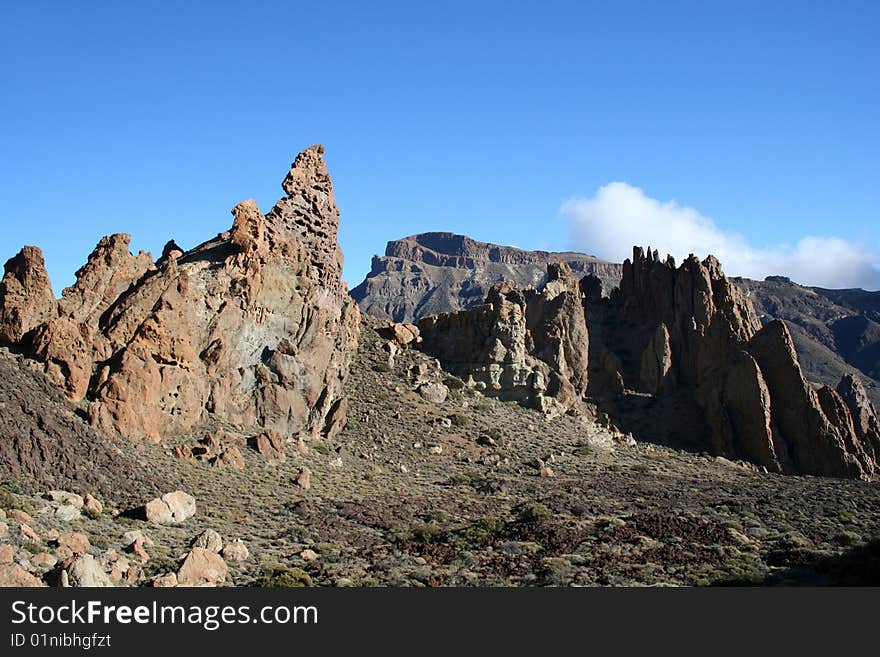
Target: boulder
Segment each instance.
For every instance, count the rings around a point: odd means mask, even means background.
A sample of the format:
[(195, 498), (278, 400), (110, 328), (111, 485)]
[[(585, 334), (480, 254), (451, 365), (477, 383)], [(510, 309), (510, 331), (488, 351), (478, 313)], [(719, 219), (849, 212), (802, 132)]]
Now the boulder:
[(97, 560), (90, 554), (83, 554), (75, 558), (66, 571), (69, 585), (73, 587), (85, 587), (89, 588), (102, 587), (113, 587), (114, 584), (109, 576), (103, 569)]
[(254, 444), (256, 451), (262, 455), (271, 464), (283, 463), (286, 459), (284, 437), (277, 431), (273, 430), (269, 430), (255, 437)]
[(176, 491), (164, 495), (160, 498), (156, 498), (147, 503), (144, 508), (145, 517), (148, 521), (158, 524), (180, 524), (196, 514), (196, 502), (192, 496), (182, 491)]
[(418, 344), (421, 340), (419, 327), (413, 324), (399, 323), (392, 323), (378, 328), (375, 330), (380, 336), (386, 339), (391, 340), (398, 345), (403, 346), (408, 346), (412, 344)]
[(223, 548), (223, 541), (221, 535), (213, 529), (207, 529), (196, 537), (191, 544), (192, 547), (197, 547), (206, 549), (219, 554)]
[(237, 470), (243, 470), (246, 464), (243, 456), (240, 450), (235, 446), (231, 446), (225, 448), (215, 460), (213, 464), (216, 466), (225, 466)]
[(309, 490), (311, 486), (312, 471), (308, 467), (305, 466), (301, 467), (295, 480), (296, 485), (305, 490)]
[(418, 387), (418, 391), (421, 397), (427, 401), (434, 404), (441, 404), (446, 401), (449, 393), (449, 390), (447, 386), (441, 383), (424, 383)]
[(0, 587), (8, 587), (21, 588), (25, 587), (32, 588), (45, 586), (41, 580), (26, 571), (18, 564), (10, 563), (0, 563)]
[(226, 543), (222, 550), (222, 555), (225, 560), (238, 562), (245, 561), (249, 558), (249, 551), (244, 542), (240, 539), (236, 539)]
[(91, 546), (89, 539), (85, 534), (77, 532), (60, 533), (55, 541), (57, 546), (54, 554), (60, 559), (64, 560), (76, 555), (83, 555), (89, 553)]
[(178, 586), (218, 586), (224, 584), (228, 571), (228, 567), (222, 558), (215, 551), (195, 546), (186, 556), (177, 574)]

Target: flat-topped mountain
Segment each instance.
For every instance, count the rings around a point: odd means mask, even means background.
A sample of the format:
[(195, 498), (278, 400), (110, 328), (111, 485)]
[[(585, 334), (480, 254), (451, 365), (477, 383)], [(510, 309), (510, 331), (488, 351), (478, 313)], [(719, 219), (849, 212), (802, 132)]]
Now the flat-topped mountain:
[(381, 319), (402, 322), (411, 322), (432, 314), (473, 307), (482, 303), (492, 286), (500, 282), (508, 282), (520, 287), (540, 287), (546, 279), (546, 268), (549, 263), (565, 262), (573, 273), (580, 275), (593, 274), (600, 278), (607, 289), (616, 286), (621, 274), (621, 266), (590, 255), (572, 252), (528, 251), (513, 247), (480, 242), (465, 236), (446, 232), (433, 232), (419, 234), (388, 242), (384, 256), (374, 256), (371, 271), (363, 282), (351, 291), (362, 311)]

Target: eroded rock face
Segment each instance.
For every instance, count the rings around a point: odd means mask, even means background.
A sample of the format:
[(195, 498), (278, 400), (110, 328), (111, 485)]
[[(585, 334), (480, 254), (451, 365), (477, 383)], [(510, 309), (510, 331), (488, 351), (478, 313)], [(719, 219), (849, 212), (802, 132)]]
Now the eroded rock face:
[[(342, 390), (359, 332), (359, 312), (341, 282), (342, 255), (337, 242), (338, 212), (321, 145), (301, 152), (283, 182), (284, 196), (265, 216), (251, 199), (234, 207), (232, 229), (185, 253), (171, 241), (155, 265), (148, 254), (130, 255), (128, 235), (104, 237), (57, 305), (57, 316), (47, 320), (48, 306), (7, 313), (13, 338), (39, 318), (29, 355), (45, 364), (46, 373), (74, 399), (90, 399), (90, 423), (104, 431), (152, 441), (193, 429), (213, 416), (241, 426), (275, 430), (284, 435), (331, 436), (344, 424), (346, 406)], [(36, 289), (44, 289), (38, 274), (9, 276)], [(19, 308), (18, 297), (8, 292), (0, 297), (0, 307)], [(36, 259), (24, 271), (38, 272)]]
[(0, 283), (0, 345), (17, 345), (33, 329), (56, 316), (58, 311), (58, 304), (53, 293), (41, 250), (34, 246), (25, 246), (18, 254), (5, 263), (3, 279)]
[(506, 283), (493, 288), (482, 307), (424, 318), (419, 323), (423, 350), (440, 360), (443, 367), (488, 394), (547, 411), (604, 412), (623, 432), (755, 463), (775, 472), (869, 478), (877, 468), (877, 416), (855, 379), (845, 379), (836, 391), (826, 387), (817, 391), (805, 380), (788, 328), (778, 320), (762, 328), (749, 299), (723, 274), (720, 263), (712, 255), (702, 261), (691, 255), (678, 268), (671, 257), (661, 260), (656, 251), (634, 248), (633, 259), (623, 263), (621, 285), (605, 297), (600, 279), (590, 275), (577, 282), (564, 265), (550, 265), (544, 288), (519, 290)]
[(827, 387), (817, 392), (805, 379), (799, 365), (790, 333), (782, 321), (776, 320), (766, 326), (749, 341), (749, 348), (756, 358), (771, 395), (772, 412), (771, 416), (781, 440), (785, 444), (786, 457), (782, 464), (784, 470), (804, 473), (848, 477), (858, 477), (873, 472), (873, 463), (866, 456), (859, 440), (854, 435), (852, 420), (847, 408), (837, 393)]
[(587, 381), (588, 337), (578, 282), (565, 264), (548, 265), (547, 283), (540, 292), (533, 289), (518, 290), (506, 282), (491, 289), (484, 305), (468, 310), (442, 314), (422, 319), (418, 324), (423, 341), (420, 348), (440, 360), (444, 367), (470, 384), (478, 386), (487, 394), (549, 412), (564, 412), (582, 404)]
[[(865, 478), (875, 470), (877, 461), (868, 447), (870, 430), (858, 435), (850, 408), (841, 395), (828, 388), (817, 391), (805, 380), (789, 331), (783, 322), (775, 321), (762, 328), (750, 302), (723, 273), (719, 261), (710, 256), (702, 262), (691, 255), (677, 269), (671, 257), (661, 262), (656, 251), (634, 248), (633, 259), (624, 263), (621, 285), (607, 300), (593, 295), (593, 302), (586, 305), (594, 363), (590, 394), (603, 401), (607, 412), (625, 426), (634, 422), (634, 415), (650, 416), (655, 439), (671, 434), (720, 455), (752, 461), (774, 471)], [(596, 281), (582, 282), (582, 289), (594, 289)], [(866, 408), (864, 399), (852, 402), (855, 408)], [(628, 410), (635, 403), (635, 413)]]
[(853, 420), (853, 427), (866, 452), (876, 464), (880, 464), (880, 421), (875, 407), (870, 400), (861, 382), (851, 374), (847, 374), (841, 380), (836, 389), (850, 412)]

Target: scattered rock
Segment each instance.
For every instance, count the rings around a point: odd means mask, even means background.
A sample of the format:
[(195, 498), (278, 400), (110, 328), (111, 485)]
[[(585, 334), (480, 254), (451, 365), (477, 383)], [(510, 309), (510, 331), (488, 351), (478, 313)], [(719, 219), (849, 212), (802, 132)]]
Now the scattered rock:
[(84, 505), (84, 501), (83, 497), (77, 494), (61, 490), (54, 490), (46, 493), (44, 497), (49, 500), (56, 503), (57, 506), (66, 505), (79, 509), (81, 509)]
[(446, 401), (449, 391), (448, 387), (440, 383), (426, 383), (418, 386), (418, 391), (422, 398), (431, 403), (437, 404), (441, 404)]
[(309, 490), (311, 486), (311, 482), (312, 472), (307, 466), (301, 467), (297, 476), (295, 482), (298, 486), (304, 490)]
[(150, 557), (145, 548), (143, 540), (138, 538), (126, 547), (127, 550), (139, 559), (141, 563), (145, 563), (149, 561)]
[(382, 337), (389, 340), (393, 340), (397, 344), (404, 346), (421, 342), (420, 331), (418, 326), (412, 324), (398, 323), (391, 323), (391, 324), (377, 328), (376, 332)]
[(17, 564), (11, 563), (0, 563), (0, 587), (43, 587), (43, 582), (26, 571)]
[(269, 430), (255, 437), (254, 442), (255, 449), (271, 464), (276, 464), (284, 462), (286, 458), (285, 451), (285, 441), (280, 432), (273, 430)]
[(90, 554), (82, 554), (76, 557), (66, 570), (68, 577), (69, 585), (73, 587), (86, 587), (90, 588), (99, 587), (112, 587), (115, 585), (96, 559)]
[(67, 522), (80, 518), (81, 514), (79, 508), (69, 505), (63, 504), (54, 509), (54, 515), (55, 517), (62, 521)]
[(177, 574), (178, 586), (218, 586), (224, 583), (228, 571), (228, 567), (222, 558), (214, 551), (199, 547), (194, 547), (185, 558)]
[(214, 466), (219, 465), (229, 467), (235, 470), (243, 470), (246, 464), (243, 456), (238, 447), (234, 446), (231, 446), (224, 449), (219, 456), (214, 462)]
[(122, 542), (124, 547), (129, 547), (137, 541), (140, 541), (143, 546), (148, 547), (154, 546), (154, 543), (150, 537), (140, 530), (131, 530), (123, 533)]
[(88, 492), (85, 497), (84, 504), (85, 508), (90, 511), (94, 513), (99, 514), (103, 512), (104, 506), (102, 502)]
[(222, 555), (225, 560), (239, 562), (246, 561), (249, 557), (249, 551), (244, 542), (240, 539), (236, 539), (226, 543), (222, 551)]
[(199, 535), (192, 541), (191, 546), (203, 548), (219, 554), (223, 548), (223, 541), (221, 535), (213, 529), (207, 529)]
[(145, 505), (144, 510), (147, 521), (158, 524), (180, 524), (196, 514), (196, 502), (192, 496), (182, 491), (176, 491), (164, 495), (160, 498), (153, 499)]
[(152, 587), (177, 587), (178, 585), (177, 573), (171, 572), (157, 577), (152, 580)]
[(304, 549), (298, 554), (302, 559), (306, 561), (313, 561), (318, 560), (319, 556), (314, 550), (310, 549)]
[(6, 512), (7, 518), (21, 522), (26, 523), (31, 521), (31, 516), (23, 510), (11, 509)]
[(42, 542), (40, 537), (27, 523), (22, 523), (19, 528), (21, 534), (23, 538), (29, 541), (37, 543)]
[(40, 568), (48, 569), (54, 567), (58, 561), (57, 557), (51, 554), (45, 552), (41, 552), (32, 556), (30, 559), (31, 564)]
[(55, 550), (55, 556), (61, 560), (67, 560), (74, 556), (79, 555), (87, 554), (91, 547), (90, 541), (85, 534), (77, 532), (60, 533), (55, 540), (57, 546)]
[(0, 564), (12, 563), (14, 559), (14, 549), (12, 545), (0, 545)]

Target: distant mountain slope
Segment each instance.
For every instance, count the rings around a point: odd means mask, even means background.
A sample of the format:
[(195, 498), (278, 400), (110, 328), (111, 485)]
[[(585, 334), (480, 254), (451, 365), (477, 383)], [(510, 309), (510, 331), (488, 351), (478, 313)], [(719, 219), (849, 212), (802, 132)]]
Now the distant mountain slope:
[(761, 281), (741, 278), (732, 279), (749, 295), (764, 324), (777, 318), (786, 320), (790, 327), (802, 367), (810, 380), (828, 385), (838, 381), (844, 373), (858, 370), (874, 403), (880, 402), (880, 298), (880, 292), (869, 292), (858, 289), (834, 290), (801, 286), (784, 277), (774, 276)]
[(384, 256), (374, 256), (371, 270), (366, 279), (350, 292), (363, 311), (380, 319), (411, 322), (425, 316), (451, 310), (469, 308), (482, 303), (491, 287), (498, 282), (507, 281), (519, 286), (540, 286), (545, 279), (547, 263), (563, 261), (578, 275), (593, 273), (603, 280), (606, 289), (616, 286), (620, 278), (620, 265), (607, 262), (590, 255), (567, 252), (526, 251), (517, 248), (480, 242), (453, 233), (435, 232), (415, 235), (389, 242)]

